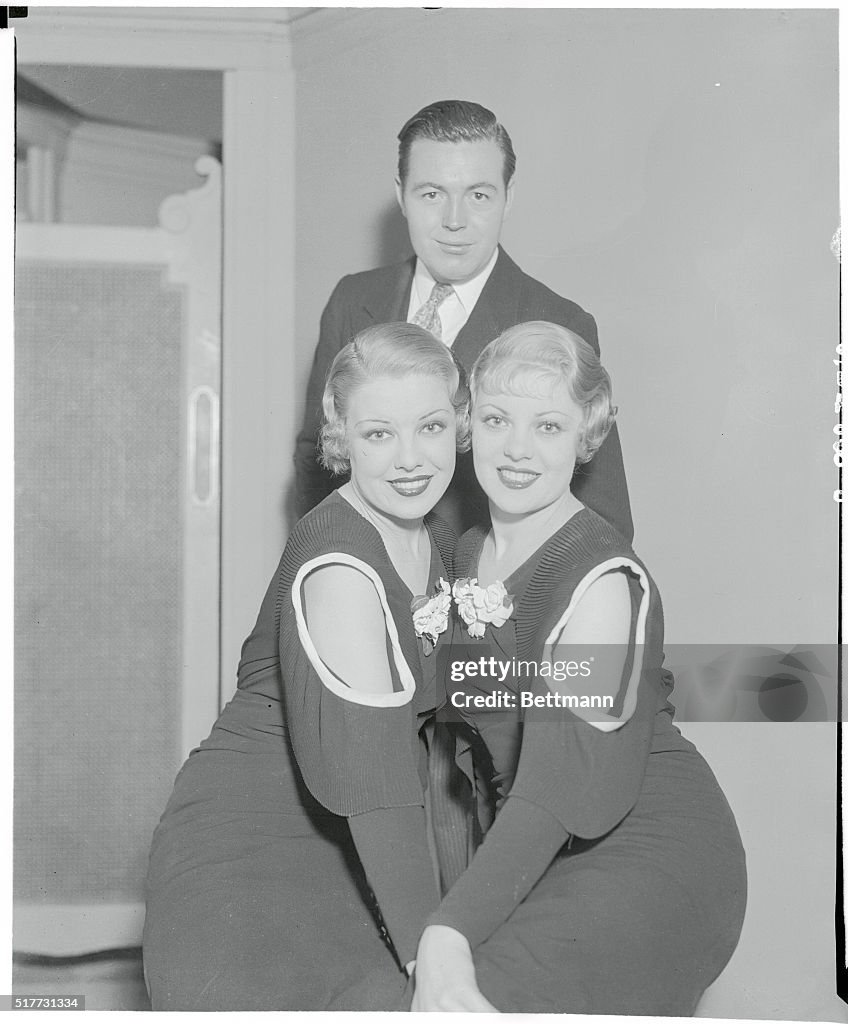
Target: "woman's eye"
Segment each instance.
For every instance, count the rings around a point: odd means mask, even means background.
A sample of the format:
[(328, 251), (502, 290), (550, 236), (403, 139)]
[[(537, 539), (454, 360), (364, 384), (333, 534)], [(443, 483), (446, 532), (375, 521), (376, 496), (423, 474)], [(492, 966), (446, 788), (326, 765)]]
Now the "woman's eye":
[(560, 428), (559, 424), (553, 421), (545, 421), (540, 424), (542, 432), (547, 433), (552, 433), (559, 432)]
[(388, 431), (381, 429), (375, 429), (366, 433), (366, 439), (371, 440), (380, 441), (388, 436)]
[(483, 418), (483, 422), (488, 425), (494, 427), (499, 427), (505, 422), (502, 416), (491, 414)]
[(446, 426), (442, 421), (431, 421), (424, 425), (423, 430), (425, 433), (436, 434), (442, 432)]

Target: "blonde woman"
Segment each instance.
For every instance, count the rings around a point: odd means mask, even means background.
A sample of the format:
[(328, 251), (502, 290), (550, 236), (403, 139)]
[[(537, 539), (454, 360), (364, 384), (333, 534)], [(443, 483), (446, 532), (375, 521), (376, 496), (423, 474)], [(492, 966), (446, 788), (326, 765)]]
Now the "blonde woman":
[(242, 652), (236, 695), (182, 769), (155, 835), (150, 860), (144, 947), (145, 971), (154, 1010), (358, 1010), (399, 1008), (425, 919), (439, 902), (425, 824), (426, 754), (420, 734), (444, 699), (433, 648), (446, 639), (448, 566), (454, 539), (429, 513), (446, 489), (467, 435), (467, 386), (450, 350), (422, 329), (406, 323), (375, 326), (360, 333), (334, 360), (324, 392), (323, 460), (334, 471), (350, 470), (350, 479), (295, 526)]
[[(494, 800), (494, 818), (473, 861), (431, 918), (419, 944), (413, 1010), (479, 1009), (481, 997), (496, 1010), (688, 1016), (736, 947), (744, 913), (746, 886), (744, 854), (733, 815), (707, 764), (673, 724), (668, 681), (662, 671), (663, 619), (658, 589), (646, 567), (612, 526), (577, 500), (572, 490), (573, 475), (597, 450), (613, 423), (610, 382), (595, 353), (579, 336), (554, 324), (535, 321), (510, 328), (481, 353), (471, 374), (474, 471), (489, 500), (492, 525), (465, 533), (456, 552), (456, 594), (465, 637), (451, 649), (453, 702), (467, 722)], [(464, 679), (461, 665), (490, 657), (509, 671), (483, 674), (473, 664)]]

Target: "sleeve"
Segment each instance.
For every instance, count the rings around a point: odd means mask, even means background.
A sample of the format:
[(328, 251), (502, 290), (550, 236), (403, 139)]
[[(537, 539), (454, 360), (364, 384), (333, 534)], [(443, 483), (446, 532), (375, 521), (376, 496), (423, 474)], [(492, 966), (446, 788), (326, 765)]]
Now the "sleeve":
[[(284, 678), (283, 691), (293, 751), (307, 787), (316, 800), (331, 812), (345, 817), (381, 808), (424, 805), (423, 785), (419, 773), (420, 744), (412, 701), (416, 685), (402, 648), (381, 578), (371, 565), (347, 553), (332, 552), (306, 560), (298, 569), (280, 621), (280, 655)], [(304, 578), (318, 567), (334, 564), (351, 565), (370, 579), (377, 593), (385, 616), (387, 647), (396, 685), (395, 692), (377, 694), (365, 693), (349, 687), (322, 662), (310, 636), (303, 607), (302, 586)]]
[(543, 634), (540, 664), (551, 664), (555, 657), (554, 650), (577, 603), (592, 583), (606, 573), (625, 570), (630, 588), (631, 628), (626, 661), (614, 704), (608, 711), (570, 692), (567, 682), (557, 683), (555, 691), (537, 674), (530, 688), (534, 701), (525, 713), (521, 751), (515, 779), (510, 793), (548, 809), (570, 834), (592, 840), (608, 833), (632, 809), (640, 793), (652, 740), (660, 681), (659, 597), (644, 567), (627, 555), (613, 555), (595, 564), (582, 578), (566, 602), (555, 597)]
[[(632, 808), (640, 792), (653, 732), (655, 691), (642, 676), (649, 674), (638, 651), (645, 642), (645, 626), (651, 599), (648, 576), (636, 563), (622, 557), (598, 566), (585, 581), (586, 587), (603, 572), (626, 564), (642, 574), (637, 586), (641, 593), (634, 605), (636, 652), (628, 662), (614, 714), (580, 715), (568, 709), (534, 704), (525, 717), (518, 769), (511, 791), (469, 868), (427, 922), (451, 926), (465, 935), (473, 948), (495, 931), (524, 899), (572, 835), (594, 840), (610, 831)], [(554, 644), (580, 594), (576, 593), (549, 630), (544, 647)], [(536, 677), (531, 693), (542, 698), (551, 693), (543, 678)], [(562, 609), (562, 603), (554, 601), (552, 607)]]
[(438, 906), (438, 896), (434, 871), (427, 840), (424, 808), (403, 807), (376, 810), (353, 816), (348, 819), (350, 830), (368, 881), (376, 898), (384, 924), (397, 954), (401, 966), (405, 966), (415, 958), (418, 943), (428, 916)]
[(308, 382), (303, 424), (297, 438), (294, 458), (296, 474), (296, 509), (298, 517), (302, 517), (328, 495), (338, 483), (330, 472), (318, 463), (318, 441), (322, 419), (322, 398), (328, 372), (335, 356), (350, 339), (345, 328), (344, 278), (335, 288), (322, 314), (319, 337)]
[[(402, 966), (413, 960), (426, 917), (438, 904), (435, 872), (428, 842), (423, 788), (419, 773), (420, 749), (412, 702), (416, 682), (406, 662), (381, 578), (369, 564), (350, 554), (336, 551), (308, 559), (296, 572), (289, 602), (291, 613), (281, 617), (280, 640), (289, 731), (298, 766), (311, 795), (329, 811), (346, 818), (363, 870), (376, 899), (387, 932)], [(320, 659), (307, 625), (302, 596), (303, 581), (310, 572), (326, 564), (352, 566), (369, 578), (377, 593), (385, 619), (387, 648), (397, 689), (389, 693), (367, 693), (347, 687)]]
[(556, 818), (544, 809), (522, 799), (510, 797), (475, 855), (471, 868), (460, 877), (437, 909), (427, 920), (427, 925), (443, 925), (453, 928), (464, 935), (473, 949), (488, 938), (510, 915), (531, 890), (570, 836)]

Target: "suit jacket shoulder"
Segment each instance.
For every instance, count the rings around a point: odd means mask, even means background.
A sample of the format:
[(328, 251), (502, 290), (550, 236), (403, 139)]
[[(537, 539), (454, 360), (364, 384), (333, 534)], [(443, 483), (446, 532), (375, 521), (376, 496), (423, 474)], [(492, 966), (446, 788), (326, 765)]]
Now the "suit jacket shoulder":
[(372, 323), (390, 322), (406, 319), (415, 260), (408, 260), (402, 262), (344, 276), (337, 284), (329, 300), (327, 309), (343, 310), (359, 330)]
[(522, 271), (502, 248), (496, 263), (467, 322), (458, 335), (453, 348), (461, 363), (469, 370), (484, 347), (505, 330), (518, 324), (534, 320), (547, 320), (568, 328), (578, 334), (598, 352), (597, 329), (593, 317), (574, 302), (559, 295), (543, 284)]
[[(515, 290), (513, 308), (519, 317), (513, 323), (520, 323), (529, 320), (547, 320), (561, 325), (579, 334), (597, 350), (597, 330), (594, 318), (577, 303), (561, 296), (544, 284), (522, 271), (502, 249), (495, 270), (502, 263), (502, 281)], [(500, 283), (500, 274), (493, 282), (497, 287)]]

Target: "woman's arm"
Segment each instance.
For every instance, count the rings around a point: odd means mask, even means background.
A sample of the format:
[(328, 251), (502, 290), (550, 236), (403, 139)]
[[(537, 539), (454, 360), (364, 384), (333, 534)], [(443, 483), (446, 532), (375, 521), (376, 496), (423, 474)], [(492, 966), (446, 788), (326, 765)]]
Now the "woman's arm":
[[(369, 719), (387, 713), (379, 700), (394, 693), (386, 645), (386, 616), (373, 582), (357, 569), (347, 565), (323, 565), (303, 580), (304, 610), (310, 637), (320, 660), (362, 709), (356, 721), (357, 736), (346, 738), (359, 744), (379, 741), (368, 733)], [(426, 917), (438, 905), (438, 892), (427, 840), (423, 799), (421, 805), (377, 807), (347, 816), (353, 841), (401, 964), (406, 965), (413, 960)], [(358, 770), (355, 764), (346, 764), (343, 757), (334, 770)]]
[[(452, 934), (452, 953), (467, 971), (473, 949), (491, 935), (511, 914), (534, 887), (571, 835), (559, 817), (542, 803), (510, 793), (469, 868), (446, 895), (437, 911), (430, 917), (419, 947), (416, 972), (420, 1009), (435, 1009), (437, 1000), (445, 1000), (444, 986), (438, 981), (437, 937)], [(629, 586), (621, 573), (610, 573), (590, 583), (545, 657), (570, 662), (574, 649), (594, 650), (596, 671), (592, 692), (615, 696), (620, 688), (630, 630), (631, 608)], [(567, 712), (547, 708), (539, 713), (540, 729), (525, 729), (516, 783), (521, 779), (522, 767), (531, 762), (535, 770), (555, 770), (562, 731), (554, 726)], [(591, 723), (574, 721), (575, 729), (591, 728)], [(467, 953), (457, 952), (460, 938), (466, 941)], [(592, 739), (605, 742), (610, 737), (600, 734)], [(556, 784), (563, 787), (565, 781), (558, 777)], [(550, 681), (551, 692), (558, 684)]]
[(327, 564), (317, 568), (303, 580), (304, 607), (308, 631), (321, 662), (347, 687), (365, 694), (386, 694), (392, 692), (392, 680), (386, 647), (385, 615), (373, 582), (357, 569), (345, 564)]

